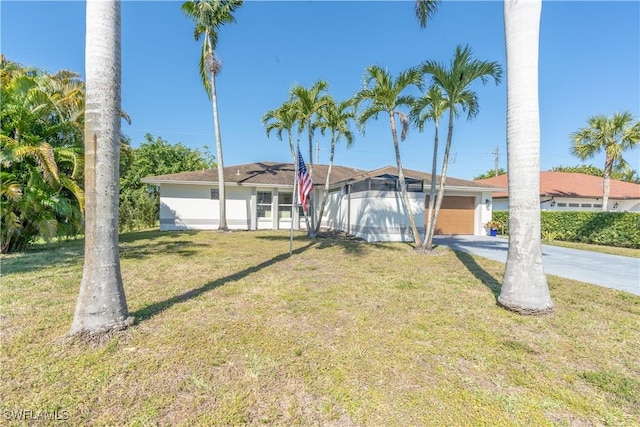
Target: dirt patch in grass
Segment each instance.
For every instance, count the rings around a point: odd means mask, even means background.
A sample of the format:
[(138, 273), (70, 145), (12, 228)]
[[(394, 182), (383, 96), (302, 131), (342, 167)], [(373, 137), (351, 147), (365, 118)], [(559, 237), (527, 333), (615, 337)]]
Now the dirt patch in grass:
[(552, 316), (522, 317), (496, 306), (504, 265), (477, 257), (461, 259), (456, 253), (439, 247), (440, 257), (424, 256), (405, 244), (373, 244), (331, 236), (313, 240), (296, 233), (293, 256), (289, 256), (289, 234), (276, 232), (127, 233), (121, 239), (122, 269), (129, 308), (138, 323), (98, 346), (59, 342), (70, 327), (81, 276), (82, 254), (73, 242), (33, 254), (37, 258), (2, 257), (3, 285), (0, 295), (1, 343), (0, 398), (3, 410), (67, 410), (70, 425), (633, 425), (640, 420), (637, 397), (640, 380), (640, 297), (550, 276), (549, 283), (556, 310)]

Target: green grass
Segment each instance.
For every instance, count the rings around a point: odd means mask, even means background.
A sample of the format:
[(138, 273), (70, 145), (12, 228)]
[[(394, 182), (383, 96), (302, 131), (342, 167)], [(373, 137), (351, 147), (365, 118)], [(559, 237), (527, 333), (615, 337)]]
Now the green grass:
[(612, 246), (597, 245), (577, 242), (570, 242), (554, 240), (544, 240), (543, 244), (590, 251), (614, 255), (626, 256), (627, 257), (640, 258), (640, 249), (616, 247)]
[[(66, 411), (69, 425), (246, 425), (474, 425), (600, 425), (631, 426), (640, 424), (640, 296), (549, 276), (549, 283), (556, 308), (552, 316), (522, 317), (499, 308), (495, 302), (504, 268), (503, 264), (439, 248), (440, 256), (415, 255), (407, 244), (370, 244), (354, 241), (312, 240), (296, 235), (293, 258), (288, 256), (288, 234), (275, 232), (144, 232), (121, 235), (121, 266), (130, 311), (138, 323), (98, 348), (62, 339), (70, 327), (82, 272), (82, 241), (68, 242), (48, 249), (2, 257), (0, 395), (3, 414), (21, 410)], [(24, 425), (24, 421), (4, 420), (9, 425)]]

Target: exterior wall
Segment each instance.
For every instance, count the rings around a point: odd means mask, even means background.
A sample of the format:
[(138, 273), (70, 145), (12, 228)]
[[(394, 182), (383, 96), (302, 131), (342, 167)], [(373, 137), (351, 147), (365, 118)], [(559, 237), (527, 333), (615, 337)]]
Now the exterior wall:
[[(160, 188), (160, 231), (188, 229), (217, 229), (219, 222), (219, 201), (210, 199), (210, 190), (215, 187), (204, 185), (163, 184)], [(230, 229), (250, 229), (250, 210), (251, 188), (228, 187), (226, 204), (227, 210), (227, 224)]]
[[(322, 227), (343, 231), (371, 242), (384, 241), (413, 241), (409, 221), (401, 199), (401, 193), (392, 191), (366, 191), (349, 194), (345, 188), (331, 193), (322, 220)], [(162, 184), (160, 203), (160, 227), (161, 231), (187, 229), (218, 229), (219, 201), (210, 199), (211, 185), (172, 184)], [(283, 213), (282, 218), (278, 217), (279, 202), (291, 189), (244, 187), (229, 186), (227, 190), (227, 221), (229, 228), (241, 230), (272, 229), (291, 229), (291, 213)], [(486, 199), (491, 200), (491, 193), (455, 192), (445, 192), (445, 196), (475, 196), (476, 205), (474, 209), (474, 235), (485, 234), (484, 225), (491, 217), (491, 203), (486, 204)], [(424, 235), (424, 208), (425, 192), (411, 192), (409, 196), (419, 233)], [(271, 192), (270, 217), (261, 218), (257, 216), (258, 192)], [(306, 229), (305, 218), (295, 211), (293, 215), (294, 229)], [(322, 192), (318, 191), (318, 202)]]
[[(219, 225), (219, 201), (210, 199), (210, 191), (218, 187), (209, 185), (175, 184), (161, 184), (160, 189), (160, 231), (192, 229), (217, 229)], [(291, 229), (291, 213), (283, 214), (283, 218), (278, 217), (280, 195), (286, 193), (292, 194), (292, 189), (265, 188), (229, 186), (226, 192), (227, 225), (230, 229), (243, 230), (270, 229)], [(272, 193), (270, 209), (271, 216), (267, 218), (261, 218), (257, 216), (258, 191)], [(293, 217), (294, 227), (306, 229), (305, 220), (294, 212)]]
[[(365, 191), (349, 194), (345, 189), (330, 194), (329, 205), (323, 217), (322, 225), (327, 228), (346, 232), (369, 242), (390, 241), (413, 241), (409, 221), (401, 199), (401, 193), (390, 191)], [(491, 220), (492, 213), (491, 192), (476, 193), (470, 192), (445, 192), (445, 196), (463, 196), (475, 198), (474, 219), (474, 235), (485, 235), (484, 224)], [(419, 233), (424, 234), (424, 219), (425, 211), (424, 206), (426, 193), (421, 192), (408, 193)]]
[(487, 232), (484, 226), (486, 223), (492, 220), (492, 213), (496, 206), (497, 201), (492, 199), (492, 192), (484, 192), (479, 195), (476, 195), (475, 220), (474, 229), (474, 235), (483, 235)]
[[(601, 207), (593, 207), (602, 203), (602, 200), (597, 198), (580, 198), (554, 197), (552, 202), (550, 197), (545, 197), (541, 199), (541, 210), (558, 211), (601, 211)], [(635, 212), (640, 212), (640, 200), (623, 200), (609, 199), (608, 210), (612, 212), (622, 212), (626, 211)], [(500, 199), (494, 199), (493, 210), (508, 210), (508, 198), (502, 198)], [(618, 205), (615, 209), (614, 207), (617, 202)]]

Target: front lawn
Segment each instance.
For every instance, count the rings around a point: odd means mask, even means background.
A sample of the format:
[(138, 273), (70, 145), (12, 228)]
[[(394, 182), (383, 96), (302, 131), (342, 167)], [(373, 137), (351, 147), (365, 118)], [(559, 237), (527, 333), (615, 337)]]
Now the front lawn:
[(20, 411), (67, 417), (68, 425), (241, 425), (245, 424), (366, 426), (453, 425), (639, 425), (640, 415), (640, 296), (549, 276), (556, 313), (542, 317), (522, 317), (495, 306), (504, 266), (500, 263), (440, 248), (440, 257), (415, 254), (407, 244), (376, 244), (295, 236), (293, 257), (288, 257), (289, 233), (271, 232), (144, 232), (121, 235), (122, 272), (130, 311), (137, 319), (136, 325), (97, 348), (63, 339), (71, 324), (82, 271), (82, 241), (68, 242), (22, 254), (2, 257), (0, 395), (5, 422), (20, 425)]

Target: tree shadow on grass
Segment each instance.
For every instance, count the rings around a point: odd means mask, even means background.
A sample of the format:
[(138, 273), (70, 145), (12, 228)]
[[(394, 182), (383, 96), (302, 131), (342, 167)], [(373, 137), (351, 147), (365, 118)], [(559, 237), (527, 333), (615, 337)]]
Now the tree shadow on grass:
[[(55, 266), (74, 265), (83, 262), (83, 254), (85, 241), (82, 236), (74, 239), (35, 244), (23, 252), (2, 256), (2, 275), (27, 273)], [(198, 252), (184, 245), (195, 246), (192, 242), (183, 240), (161, 241), (152, 246), (153, 242), (161, 238), (171, 237), (175, 238), (187, 235), (192, 235), (196, 232), (190, 231), (162, 232), (158, 230), (143, 230), (123, 233), (119, 235), (120, 250), (121, 258), (142, 258), (146, 256), (152, 256), (157, 250), (172, 250), (184, 256), (194, 255)]]
[(476, 261), (473, 256), (466, 252), (457, 250), (454, 250), (455, 255), (474, 276), (477, 279), (491, 291), (496, 299), (499, 297), (501, 288), (501, 282), (482, 268)]
[[(154, 303), (142, 308), (131, 314), (135, 318), (137, 323), (151, 318), (165, 310), (177, 304), (187, 301), (226, 284), (231, 281), (235, 281), (240, 280), (263, 269), (290, 258), (289, 251), (276, 256), (259, 264), (215, 280), (195, 289), (190, 290), (165, 300)], [(314, 240), (304, 246), (293, 250), (291, 254), (299, 254), (307, 250), (311, 247), (318, 244)]]
[[(388, 244), (384, 242), (374, 243), (370, 243), (362, 239), (349, 235), (339, 235), (327, 233), (321, 233), (320, 237), (313, 238), (299, 235), (294, 237), (294, 241), (306, 241), (313, 242), (318, 250), (336, 247), (341, 248), (345, 254), (360, 256), (367, 255), (373, 247), (391, 251), (402, 251), (403, 249), (395, 243)], [(289, 241), (290, 237), (282, 235), (271, 235), (269, 236), (258, 236), (257, 239), (277, 241)]]

